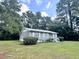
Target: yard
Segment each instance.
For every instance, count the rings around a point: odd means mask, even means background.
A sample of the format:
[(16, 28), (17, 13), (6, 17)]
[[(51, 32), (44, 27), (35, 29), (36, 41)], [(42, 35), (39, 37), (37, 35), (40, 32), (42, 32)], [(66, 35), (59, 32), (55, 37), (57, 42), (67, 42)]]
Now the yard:
[(79, 59), (79, 42), (73, 42), (69, 41), (67, 42), (68, 41), (57, 43), (42, 43), (35, 45), (31, 45), (27, 46), (21, 45), (19, 41), (0, 41), (0, 59)]

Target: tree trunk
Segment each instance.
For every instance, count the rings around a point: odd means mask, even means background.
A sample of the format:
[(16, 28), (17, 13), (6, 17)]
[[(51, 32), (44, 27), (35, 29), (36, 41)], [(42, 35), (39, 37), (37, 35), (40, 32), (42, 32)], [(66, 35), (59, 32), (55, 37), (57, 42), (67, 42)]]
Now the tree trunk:
[(72, 17), (70, 6), (70, 3), (68, 3), (68, 11), (69, 15), (70, 25), (71, 31), (73, 31), (73, 28)]

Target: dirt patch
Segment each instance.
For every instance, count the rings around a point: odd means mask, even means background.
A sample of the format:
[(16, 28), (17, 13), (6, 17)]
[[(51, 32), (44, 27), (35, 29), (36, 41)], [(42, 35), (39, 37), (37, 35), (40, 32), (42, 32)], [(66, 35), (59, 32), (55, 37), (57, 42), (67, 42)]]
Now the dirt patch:
[(4, 53), (0, 53), (0, 59), (6, 59), (6, 54)]

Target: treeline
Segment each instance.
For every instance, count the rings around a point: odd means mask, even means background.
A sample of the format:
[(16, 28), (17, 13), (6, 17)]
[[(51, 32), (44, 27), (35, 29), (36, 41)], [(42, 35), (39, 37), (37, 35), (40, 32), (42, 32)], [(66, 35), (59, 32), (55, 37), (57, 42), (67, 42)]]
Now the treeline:
[(75, 30), (77, 28), (78, 24), (79, 17), (78, 19), (79, 11), (78, 13), (79, 9), (79, 4), (78, 0), (67, 0), (63, 1), (65, 0), (60, 0), (57, 4), (57, 16), (52, 22), (51, 17), (47, 16), (41, 16), (41, 12), (39, 12), (33, 13), (32, 11), (28, 11), (24, 13), (21, 15), (20, 15), (17, 13), (21, 11), (20, 8), (21, 7), (20, 3), (16, 0), (5, 0), (2, 2), (0, 2), (0, 40), (6, 40), (4, 39), (9, 40), (14, 40), (19, 39), (19, 37), (21, 33), (22, 29), (26, 28), (27, 26), (27, 28), (40, 29), (53, 31), (58, 32), (58, 36), (64, 37), (65, 40), (78, 40), (79, 38), (79, 32)]
[(78, 28), (79, 24), (78, 26), (79, 22), (79, 0), (60, 0), (57, 5), (57, 14), (58, 20), (59, 18), (62, 23), (67, 23), (66, 27), (67, 26), (69, 27), (66, 28), (65, 26), (65, 33), (64, 31), (60, 33), (64, 33), (61, 35), (67, 40), (79, 40), (79, 26)]
[(49, 28), (52, 24), (52, 22), (51, 17), (47, 16), (43, 17), (41, 16), (41, 12), (36, 12), (35, 15), (32, 11), (28, 11), (25, 13), (23, 13), (22, 17), (21, 15), (22, 19), (22, 24), (25, 29), (25, 27), (29, 28), (38, 29), (49, 30)]

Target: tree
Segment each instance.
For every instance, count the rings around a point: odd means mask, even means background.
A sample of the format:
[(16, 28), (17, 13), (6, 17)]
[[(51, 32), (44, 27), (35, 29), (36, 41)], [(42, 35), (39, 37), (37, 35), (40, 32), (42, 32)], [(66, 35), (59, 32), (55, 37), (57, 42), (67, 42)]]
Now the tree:
[(47, 16), (43, 17), (41, 16), (41, 12), (37, 12), (36, 15), (37, 25), (38, 29), (49, 30), (49, 26), (51, 25), (52, 21), (51, 22), (51, 17)]
[(22, 22), (24, 27), (30, 28), (39, 29), (40, 24), (39, 23), (41, 19), (41, 14), (42, 13), (38, 12), (35, 14), (31, 11), (27, 11), (29, 12), (23, 13), (22, 17), (22, 21), (24, 22)]
[(36, 25), (37, 29), (42, 29), (40, 27), (40, 23), (42, 19), (41, 12), (36, 12), (36, 17), (35, 15), (36, 19)]
[(41, 16), (41, 12), (36, 12), (35, 14), (31, 11), (27, 11), (29, 12), (23, 13), (22, 18), (22, 22), (24, 29), (25, 27), (29, 28), (38, 29), (49, 30), (49, 26), (52, 25), (51, 17), (46, 16), (48, 17), (43, 17)]
[(62, 31), (62, 32), (64, 36), (63, 37), (68, 40), (74, 40), (72, 39), (76, 40), (77, 39), (78, 41), (79, 37), (78, 33), (74, 31), (74, 22), (76, 22), (76, 18), (79, 14), (79, 5), (78, 7), (79, 3), (79, 0), (60, 0), (58, 4), (57, 5), (57, 14), (58, 18), (63, 22), (61, 23), (67, 23), (65, 24), (69, 27), (64, 26), (66, 27), (64, 27), (65, 31), (66, 32)]
[[(21, 29), (20, 18), (21, 18), (19, 14), (17, 14), (18, 11), (20, 11), (20, 6), (19, 3), (17, 2), (17, 0), (4, 0), (4, 2), (1, 2), (0, 6), (1, 8), (0, 9), (1, 11), (0, 11), (0, 21), (1, 23), (0, 23), (2, 26), (0, 26), (0, 31), (2, 33), (2, 35), (0, 35), (0, 36), (3, 36), (3, 34), (5, 39), (8, 39), (6, 37), (12, 37), (11, 35), (18, 34), (16, 36), (18, 35), (18, 37)], [(14, 37), (14, 36), (13, 37)]]
[(4, 0), (4, 2), (2, 2), (2, 6), (3, 4), (8, 11), (12, 11), (15, 12), (20, 11), (20, 5), (17, 0)]
[(33, 11), (28, 11), (25, 13), (23, 13), (22, 17), (22, 21), (23, 27), (32, 28), (37, 28), (35, 27), (36, 25), (36, 16), (31, 12)]
[(63, 36), (66, 31), (67, 33), (66, 29), (67, 30), (66, 28), (68, 27), (66, 23), (61, 23), (61, 21), (55, 20), (52, 22), (52, 25), (50, 25), (49, 30), (53, 31), (58, 32), (59, 36)]
[(64, 19), (67, 23), (68, 21), (68, 23), (70, 27), (72, 31), (73, 29), (73, 22), (72, 24), (73, 20), (73, 16), (77, 16), (79, 13), (79, 0), (60, 0), (58, 4), (57, 5), (57, 14), (60, 19)]
[(40, 28), (44, 30), (49, 30), (49, 26), (53, 25), (52, 24), (51, 17), (47, 17), (49, 16), (45, 17), (42, 17), (42, 18), (40, 22)]

